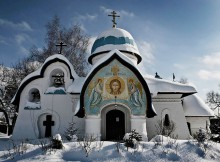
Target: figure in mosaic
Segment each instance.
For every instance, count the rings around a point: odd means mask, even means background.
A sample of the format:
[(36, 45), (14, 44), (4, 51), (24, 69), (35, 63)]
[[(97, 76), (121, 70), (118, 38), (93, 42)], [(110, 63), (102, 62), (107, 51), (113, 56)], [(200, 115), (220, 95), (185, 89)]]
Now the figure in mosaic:
[(90, 97), (90, 101), (88, 102), (90, 102), (90, 106), (94, 106), (100, 103), (102, 99), (102, 95), (101, 97), (102, 93), (103, 83), (101, 79), (98, 79), (97, 83), (92, 90)]
[(110, 86), (110, 90), (111, 88), (110, 94), (114, 95), (118, 95), (121, 94), (121, 82), (117, 79), (113, 79), (112, 81), (111, 79)]
[(141, 95), (139, 90), (135, 84), (133, 79), (130, 79), (129, 82), (129, 90), (130, 90), (129, 92), (130, 96), (130, 100), (132, 104), (138, 107), (141, 107), (142, 106), (142, 102)]

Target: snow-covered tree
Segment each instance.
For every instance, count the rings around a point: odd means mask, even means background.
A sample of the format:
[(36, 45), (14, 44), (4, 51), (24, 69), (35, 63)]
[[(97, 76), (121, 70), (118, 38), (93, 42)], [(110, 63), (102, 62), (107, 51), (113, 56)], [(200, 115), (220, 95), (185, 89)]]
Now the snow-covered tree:
[(77, 141), (77, 137), (76, 134), (78, 130), (79, 129), (75, 127), (75, 123), (74, 122), (70, 122), (72, 123), (69, 123), (69, 126), (66, 130), (64, 134), (64, 135), (68, 141)]
[(125, 143), (125, 145), (128, 149), (128, 147), (134, 148), (137, 148), (139, 142), (142, 141), (142, 136), (137, 132), (135, 131), (137, 130), (132, 130), (131, 133), (126, 133), (123, 139)]
[(216, 113), (219, 118), (220, 116), (220, 94), (217, 92), (211, 91), (207, 93), (206, 103), (208, 103), (210, 107), (213, 111), (216, 111), (217, 109), (217, 113)]

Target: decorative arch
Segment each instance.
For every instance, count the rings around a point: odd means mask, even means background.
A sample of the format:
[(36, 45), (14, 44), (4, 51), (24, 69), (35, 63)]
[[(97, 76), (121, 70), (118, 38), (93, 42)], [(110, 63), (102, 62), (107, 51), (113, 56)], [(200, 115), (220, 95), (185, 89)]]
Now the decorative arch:
[(106, 140), (106, 120), (107, 120), (106, 116), (109, 112), (113, 110), (117, 110), (121, 111), (124, 115), (125, 129), (125, 133), (127, 133), (131, 131), (131, 120), (130, 122), (131, 113), (130, 109), (125, 105), (121, 104), (117, 104), (117, 108), (116, 109), (115, 105), (110, 104), (108, 105), (107, 105), (101, 108), (101, 129), (102, 139), (105, 140)]
[(171, 114), (168, 108), (166, 108), (162, 110), (161, 115), (161, 120), (164, 120), (166, 115), (167, 115), (170, 121), (172, 118)]
[(47, 109), (46, 110), (41, 112), (42, 113), (38, 115), (36, 125), (38, 129), (38, 134), (40, 135), (38, 135), (40, 138), (45, 137), (45, 126), (43, 126), (43, 122), (46, 120), (46, 116), (49, 115), (53, 118), (50, 120), (54, 121), (54, 123), (53, 127), (51, 131), (52, 131), (52, 136), (54, 132), (58, 132), (60, 128), (60, 125), (61, 123), (59, 114), (57, 112)]
[[(39, 74), (37, 74), (29, 78), (22, 83), (17, 91), (17, 92), (13, 100), (12, 99), (12, 104), (17, 105), (19, 105), (20, 100), (20, 96), (23, 90), (28, 84), (34, 80), (38, 79), (39, 78), (43, 78), (44, 76), (44, 74), (48, 66), (53, 63), (58, 62), (65, 64), (68, 68), (70, 72), (70, 79), (73, 79), (74, 82), (74, 76), (72, 74), (74, 73), (72, 68), (70, 64), (71, 63), (68, 63), (64, 60), (60, 58), (56, 57), (52, 59), (43, 64), (43, 65), (40, 70)], [(18, 113), (19, 109), (18, 111), (19, 106), (17, 106), (16, 110)]]
[(145, 91), (145, 96), (144, 96), (146, 99), (147, 100), (145, 109), (145, 113), (148, 118), (154, 117), (156, 114), (155, 110), (152, 107), (151, 95), (147, 84), (145, 80), (136, 67), (135, 67), (131, 64), (122, 58), (119, 54), (115, 53), (105, 61), (100, 64), (90, 73), (85, 82), (82, 88), (82, 90), (80, 96), (80, 106), (79, 110), (76, 114), (77, 117), (83, 118), (85, 115), (85, 99), (84, 97), (86, 93), (87, 88), (94, 77), (100, 70), (101, 69), (108, 66), (109, 64), (115, 60), (116, 60), (123, 66), (127, 68), (131, 71), (132, 71), (135, 76), (135, 77), (142, 85), (144, 93)]

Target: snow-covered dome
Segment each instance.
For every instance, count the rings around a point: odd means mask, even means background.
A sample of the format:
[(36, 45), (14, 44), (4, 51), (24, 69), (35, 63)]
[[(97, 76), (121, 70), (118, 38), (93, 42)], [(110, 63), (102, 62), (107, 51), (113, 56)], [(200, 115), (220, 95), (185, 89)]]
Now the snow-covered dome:
[(142, 58), (141, 57), (139, 51), (135, 42), (133, 38), (130, 33), (123, 29), (119, 28), (112, 28), (100, 34), (96, 39), (92, 47), (91, 54), (90, 58), (89, 56), (89, 61), (92, 65), (93, 64), (99, 59), (109, 52), (110, 51), (116, 49), (125, 54), (135, 62), (138, 63), (140, 62)]

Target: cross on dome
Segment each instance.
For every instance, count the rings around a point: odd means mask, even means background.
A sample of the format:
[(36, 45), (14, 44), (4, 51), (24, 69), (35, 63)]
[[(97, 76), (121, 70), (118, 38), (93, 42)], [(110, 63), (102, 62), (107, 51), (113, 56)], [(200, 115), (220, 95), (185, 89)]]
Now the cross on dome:
[(113, 18), (112, 23), (113, 21), (113, 28), (115, 28), (117, 23), (116, 24), (115, 18), (117, 17), (121, 17), (118, 15), (117, 14), (115, 11), (112, 11), (111, 14), (107, 15), (110, 16), (114, 17)]
[(59, 46), (60, 47), (59, 54), (63, 53), (62, 52), (62, 47), (64, 46), (68, 46), (66, 44), (61, 41), (60, 43), (55, 46)]

